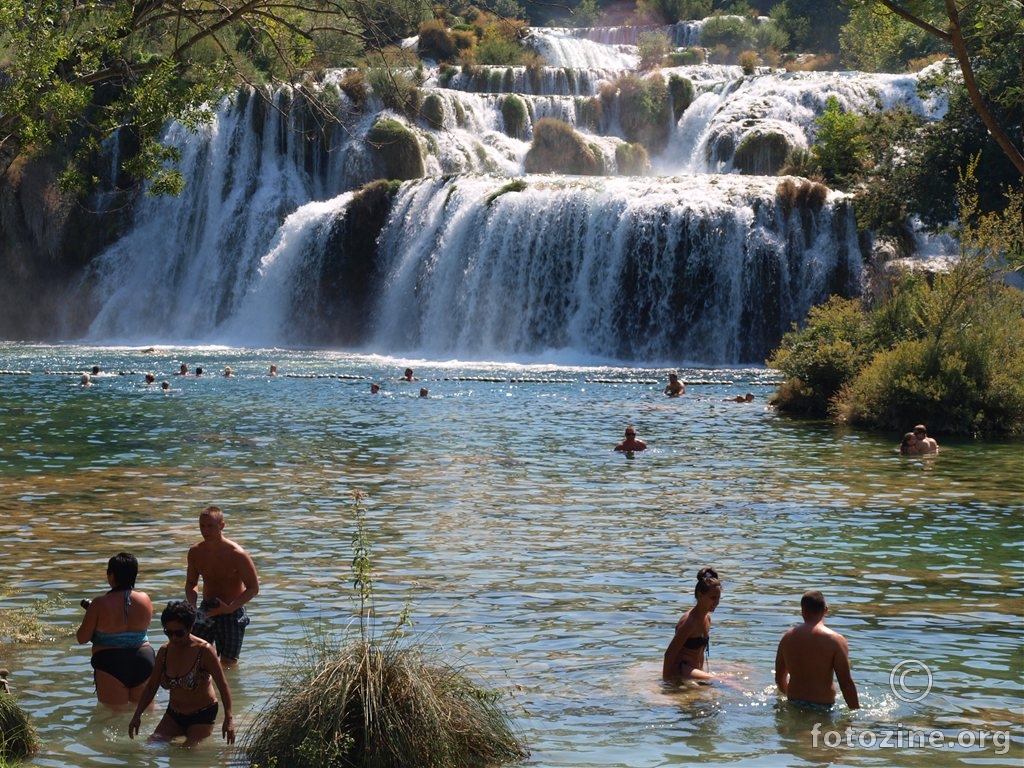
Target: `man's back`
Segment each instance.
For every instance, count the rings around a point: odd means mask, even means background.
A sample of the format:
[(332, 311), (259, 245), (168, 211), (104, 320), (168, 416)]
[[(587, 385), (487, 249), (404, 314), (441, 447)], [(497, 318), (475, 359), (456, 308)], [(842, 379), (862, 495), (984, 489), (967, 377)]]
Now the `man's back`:
[(845, 654), (845, 642), (840, 635), (821, 624), (810, 626), (805, 624), (788, 631), (780, 641), (779, 651), (789, 675), (787, 695), (790, 699), (830, 705), (835, 699), (833, 676), (837, 654)]

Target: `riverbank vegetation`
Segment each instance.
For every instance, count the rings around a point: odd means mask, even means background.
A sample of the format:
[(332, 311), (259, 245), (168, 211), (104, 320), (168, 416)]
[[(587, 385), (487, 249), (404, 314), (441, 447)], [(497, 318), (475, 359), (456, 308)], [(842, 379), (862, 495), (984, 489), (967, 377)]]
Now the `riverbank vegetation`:
[(971, 166), (960, 185), (961, 254), (947, 271), (929, 275), (916, 271), (896, 271), (888, 287), (872, 302), (834, 297), (811, 310), (805, 326), (788, 334), (767, 363), (786, 377), (772, 401), (780, 410), (836, 419), (869, 428), (905, 430), (908, 424), (927, 423), (931, 432), (967, 435), (1024, 434), (1024, 293), (998, 279), (1007, 271), (1024, 263), (1024, 192), (1011, 192), (1001, 214), (981, 213)]
[(526, 759), (528, 752), (515, 733), (502, 702), (502, 693), (475, 682), (464, 667), (451, 663), (406, 633), (411, 624), (407, 605), (392, 628), (379, 637), (373, 603), (373, 579), (362, 494), (356, 490), (353, 496), (354, 522), (352, 572), (358, 627), (357, 636), (345, 643), (319, 641), (310, 644), (307, 661), (287, 675), (285, 683), (256, 721), (242, 745), (249, 765), (261, 768), (480, 768)]
[(39, 740), (27, 714), (17, 703), (10, 693), (0, 690), (0, 766), (14, 765), (36, 753), (39, 747)]

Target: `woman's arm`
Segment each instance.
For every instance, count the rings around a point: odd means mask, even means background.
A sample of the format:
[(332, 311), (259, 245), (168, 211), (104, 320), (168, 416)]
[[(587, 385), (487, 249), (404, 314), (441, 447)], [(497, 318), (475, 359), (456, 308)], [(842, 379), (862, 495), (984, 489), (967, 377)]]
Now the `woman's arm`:
[(212, 679), (218, 691), (224, 712), (224, 720), (222, 728), (222, 735), (229, 745), (235, 742), (235, 731), (233, 722), (232, 701), (230, 689), (222, 666), (212, 646), (207, 645), (204, 651), (204, 665), (209, 671)]
[(98, 606), (94, 600), (89, 605), (85, 612), (82, 622), (76, 633), (77, 643), (82, 644), (90, 642), (96, 629), (98, 614)]
[(165, 667), (167, 649), (165, 645), (158, 651), (153, 670), (143, 689), (135, 712), (129, 724), (128, 732), (131, 739), (138, 734), (141, 726), (141, 714), (150, 704), (154, 698), (159, 685), (161, 673)]

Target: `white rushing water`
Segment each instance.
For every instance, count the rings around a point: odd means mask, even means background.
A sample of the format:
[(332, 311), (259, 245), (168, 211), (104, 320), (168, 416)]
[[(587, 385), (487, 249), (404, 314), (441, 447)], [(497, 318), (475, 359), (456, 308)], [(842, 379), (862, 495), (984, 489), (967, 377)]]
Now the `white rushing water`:
[[(811, 144), (817, 119), (833, 95), (846, 110), (905, 107), (932, 118), (942, 115), (943, 103), (921, 101), (917, 77), (852, 73), (778, 73), (744, 77), (736, 66), (706, 65), (668, 68), (647, 76), (691, 80), (695, 100), (668, 130), (666, 149), (650, 156), (653, 177), (526, 177), (523, 165), (537, 119), (553, 116), (580, 131), (611, 174), (618, 168), (616, 149), (626, 143), (615, 80), (636, 65), (622, 31), (534, 30), (534, 39), (546, 41), (547, 67), (532, 72), (522, 67), (479, 68), (476, 72), (428, 70), (422, 92), (441, 106), (437, 125), (394, 114), (374, 97), (363, 114), (340, 96), (341, 126), (314, 132), (298, 91), (242, 92), (222, 103), (212, 126), (196, 135), (172, 125), (166, 139), (180, 148), (187, 189), (179, 199), (144, 199), (129, 231), (93, 264), (88, 280), (97, 308), (88, 337), (103, 341), (166, 339), (189, 343), (346, 344), (383, 352), (414, 350), (490, 358), (560, 350), (626, 360), (681, 358), (709, 364), (759, 362), (790, 325), (831, 292), (858, 293), (861, 262), (850, 204), (842, 195), (830, 195), (820, 208), (784, 205), (776, 193), (780, 177), (736, 174), (733, 152), (752, 136), (779, 135), (793, 148)], [(381, 161), (365, 138), (381, 115), (404, 123), (419, 143), (426, 179), (404, 184), (372, 254), (349, 254), (331, 235), (358, 187), (382, 175)], [(330, 335), (314, 314), (330, 307), (360, 307), (360, 331)], [(330, 271), (358, 257), (373, 264), (369, 281), (354, 289)], [(521, 100), (527, 116), (522, 126), (506, 125), (509, 98)], [(489, 201), (515, 176), (526, 188)]]

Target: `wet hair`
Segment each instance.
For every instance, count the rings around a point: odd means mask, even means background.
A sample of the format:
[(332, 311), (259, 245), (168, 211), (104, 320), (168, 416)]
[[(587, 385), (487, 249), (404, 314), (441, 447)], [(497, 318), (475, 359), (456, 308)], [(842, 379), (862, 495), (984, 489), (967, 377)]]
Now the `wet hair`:
[(98, 365), (94, 365), (91, 371), (93, 375), (97, 375), (99, 374), (101, 369)]
[(808, 590), (801, 596), (801, 610), (812, 615), (817, 615), (823, 613), (827, 607), (825, 598), (822, 592), (815, 590)]
[(224, 522), (224, 515), (222, 509), (215, 505), (209, 505), (201, 512), (200, 516), (207, 516), (219, 521)]
[(914, 432), (905, 433), (901, 442), (901, 447), (909, 447), (911, 441), (916, 440), (916, 436)]
[(196, 619), (196, 609), (190, 603), (183, 601), (171, 601), (162, 612), (160, 617), (161, 625), (165, 627), (170, 622), (177, 622), (182, 624), (187, 630), (191, 631)]
[(114, 577), (114, 589), (127, 590), (134, 588), (138, 573), (138, 561), (132, 554), (122, 551), (108, 560), (107, 573)]
[(717, 573), (712, 567), (705, 567), (698, 571), (694, 593), (697, 599), (701, 594), (705, 594), (715, 588), (721, 589), (722, 585)]

